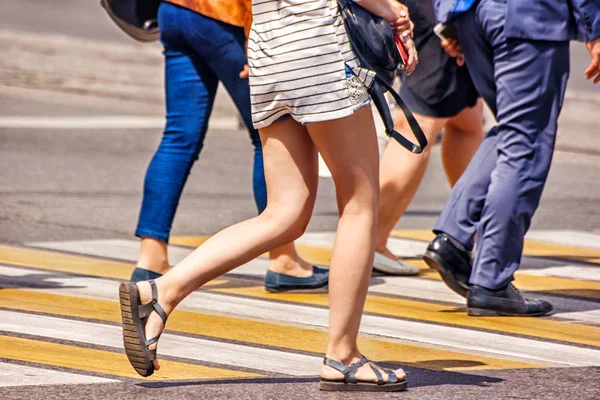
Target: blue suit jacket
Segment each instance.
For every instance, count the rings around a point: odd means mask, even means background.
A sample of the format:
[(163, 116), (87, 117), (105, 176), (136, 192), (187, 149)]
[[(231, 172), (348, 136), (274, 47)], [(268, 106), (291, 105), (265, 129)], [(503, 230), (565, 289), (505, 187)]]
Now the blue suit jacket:
[[(600, 38), (600, 0), (506, 0), (507, 6), (505, 33), (506, 37), (532, 40), (565, 41), (576, 39), (586, 42)], [(469, 2), (469, 0), (433, 0), (437, 18), (439, 22), (447, 22), (457, 15), (453, 11), (457, 3)]]

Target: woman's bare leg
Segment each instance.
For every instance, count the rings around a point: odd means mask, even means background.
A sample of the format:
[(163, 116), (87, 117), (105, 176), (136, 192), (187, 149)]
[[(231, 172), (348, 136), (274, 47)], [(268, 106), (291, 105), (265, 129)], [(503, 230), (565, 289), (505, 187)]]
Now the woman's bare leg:
[[(303, 233), (312, 213), (318, 185), (317, 152), (305, 128), (291, 119), (274, 123), (261, 131), (268, 195), (268, 205), (264, 212), (258, 216), (227, 228), (214, 235), (161, 278), (156, 279), (159, 302), (168, 314), (174, 309), (176, 305), (193, 291), (207, 282), (249, 261), (267, 251), (293, 241)], [(162, 322), (156, 313), (151, 313), (146, 324), (146, 337), (154, 337), (164, 328)], [(150, 285), (146, 282), (138, 284), (143, 304), (151, 299)], [(159, 367), (155, 360), (155, 368)]]
[(482, 101), (480, 98), (474, 107), (464, 109), (457, 115), (449, 119), (446, 124), (442, 138), (441, 149), (441, 156), (447, 178), (450, 186), (453, 186), (460, 177), (468, 165), (471, 159), (479, 147), (484, 138), (483, 123), (483, 106)]
[[(410, 204), (421, 182), (426, 170), (430, 155), (431, 148), (435, 141), (438, 134), (443, 127), (446, 120), (422, 115), (414, 113), (415, 116), (427, 138), (429, 145), (422, 154), (414, 154), (409, 152), (394, 140), (390, 140), (381, 159), (380, 182), (380, 195), (379, 199), (376, 250), (391, 259), (397, 258), (386, 247), (388, 238), (393, 228)], [(410, 132), (410, 128), (404, 116), (399, 111), (396, 121), (396, 129), (401, 132)]]
[[(375, 226), (377, 215), (378, 179), (378, 152), (376, 135), (370, 107), (363, 107), (351, 116), (345, 118), (307, 125), (309, 133), (331, 172), (335, 183), (337, 200), (340, 217), (331, 259), (329, 289), (329, 301), (330, 305), (327, 356), (346, 364), (357, 361), (362, 356), (357, 346), (357, 337), (372, 268), (375, 239)], [(329, 379), (339, 379), (341, 374), (327, 366), (322, 366), (321, 377)], [(366, 366), (357, 370), (357, 379), (375, 379), (375, 374)], [(402, 371), (398, 375), (402, 379)]]

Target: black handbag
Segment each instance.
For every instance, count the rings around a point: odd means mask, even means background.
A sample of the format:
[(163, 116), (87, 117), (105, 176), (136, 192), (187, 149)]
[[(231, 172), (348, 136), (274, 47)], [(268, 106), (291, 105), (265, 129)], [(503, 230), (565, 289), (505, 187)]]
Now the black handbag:
[(158, 40), (159, 36), (159, 29), (157, 21), (158, 10), (161, 0), (100, 0), (100, 4), (105, 9), (109, 16), (121, 30), (136, 40), (143, 42), (150, 42)]
[[(386, 134), (394, 139), (404, 147), (413, 153), (420, 154), (426, 147), (428, 142), (421, 128), (412, 113), (392, 86), (397, 75), (399, 66), (403, 62), (396, 45), (393, 31), (386, 20), (371, 13), (359, 5), (350, 0), (338, 0), (338, 6), (345, 25), (346, 31), (355, 54), (358, 58), (362, 67), (375, 71), (376, 77), (369, 91), (375, 105), (384, 123)], [(385, 92), (389, 92), (406, 117), (410, 127), (416, 138), (418, 144), (414, 144), (395, 130), (392, 116), (385, 97)]]

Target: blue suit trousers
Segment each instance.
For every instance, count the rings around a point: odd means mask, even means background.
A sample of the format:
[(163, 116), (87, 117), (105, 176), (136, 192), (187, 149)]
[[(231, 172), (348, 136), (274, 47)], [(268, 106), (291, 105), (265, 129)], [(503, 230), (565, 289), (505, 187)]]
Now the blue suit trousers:
[(481, 0), (469, 10), (454, 20), (470, 74), (478, 91), (492, 110), (498, 123), (488, 134), (463, 175), (452, 190), (451, 195), (434, 227), (434, 232), (445, 232), (471, 250), (475, 245), (473, 237), (477, 234), (476, 253), (470, 283), (494, 290), (503, 288), (514, 279), (513, 275), (520, 265), (525, 234), (529, 228), (533, 214), (537, 209), (550, 166), (554, 148), (558, 117), (562, 104), (569, 71), (569, 43), (506, 38), (504, 31), (506, 20), (506, 2), (501, 0)]

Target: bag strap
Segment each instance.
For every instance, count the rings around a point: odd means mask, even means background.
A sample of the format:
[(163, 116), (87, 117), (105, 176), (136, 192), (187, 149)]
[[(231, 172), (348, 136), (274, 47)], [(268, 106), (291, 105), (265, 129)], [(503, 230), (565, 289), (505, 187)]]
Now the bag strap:
[[(417, 154), (421, 154), (428, 144), (427, 139), (418, 122), (412, 112), (404, 102), (399, 94), (386, 82), (376, 75), (375, 80), (370, 91), (371, 96), (384, 123), (386, 134), (394, 139), (402, 146), (413, 153)], [(384, 96), (385, 91), (390, 93), (404, 114), (415, 137), (418, 144), (415, 144), (394, 129), (394, 124), (390, 109)], [(355, 49), (362, 66), (370, 70), (373, 70), (367, 61), (360, 55), (360, 51)], [(384, 89), (378, 88), (380, 84)]]
[[(428, 144), (428, 141), (418, 122), (411, 111), (398, 93), (386, 82), (376, 77), (377, 84), (381, 84), (387, 90), (377, 90), (380, 88), (373, 88), (371, 95), (382, 119), (386, 130), (386, 134), (394, 139), (405, 148), (415, 154), (421, 154)], [(398, 106), (399, 106), (405, 116), (408, 123), (417, 141), (418, 145), (413, 143), (394, 129), (394, 124), (391, 112), (383, 94), (385, 91), (389, 92)], [(378, 96), (382, 97), (379, 101), (375, 100)]]
[[(427, 147), (428, 143), (427, 139), (418, 122), (409, 108), (404, 102), (399, 94), (386, 82), (376, 74), (374, 83), (369, 92), (384, 123), (386, 134), (390, 137), (394, 138), (397, 142), (412, 153), (419, 154)], [(394, 129), (394, 124), (389, 107), (384, 96), (385, 91), (390, 93), (404, 114), (415, 137), (418, 144), (413, 143)], [(348, 34), (349, 39), (353, 50), (360, 60), (361, 67), (364, 67), (372, 71), (376, 71), (369, 63), (356, 45), (353, 40), (352, 35)], [(338, 0), (342, 17), (345, 18), (344, 14), (344, 10), (348, 5), (346, 1)], [(378, 85), (383, 87), (381, 90)]]

